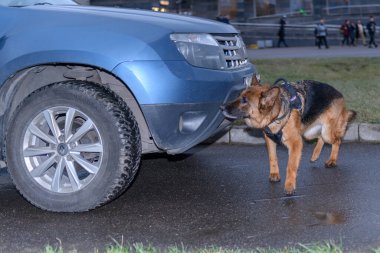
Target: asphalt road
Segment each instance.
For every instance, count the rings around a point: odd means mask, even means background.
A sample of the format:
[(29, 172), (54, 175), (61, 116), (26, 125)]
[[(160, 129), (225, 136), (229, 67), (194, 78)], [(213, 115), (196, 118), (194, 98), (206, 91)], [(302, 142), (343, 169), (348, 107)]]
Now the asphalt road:
[[(160, 248), (175, 245), (193, 248), (212, 246), (248, 249), (254, 247), (273, 247), (280, 248), (297, 244), (332, 240), (343, 244), (346, 249), (362, 252), (380, 245), (380, 167), (379, 163), (380, 151), (380, 144), (343, 143), (338, 167), (334, 169), (324, 169), (323, 162), (328, 156), (330, 148), (326, 146), (322, 153), (321, 160), (315, 163), (309, 163), (313, 145), (306, 145), (299, 173), (297, 193), (294, 197), (285, 197), (283, 190), (283, 180), (279, 183), (275, 184), (268, 182), (268, 164), (265, 146), (222, 145), (200, 146), (181, 156), (145, 156), (137, 178), (130, 189), (116, 201), (91, 212), (75, 214), (61, 214), (42, 211), (27, 203), (17, 192), (5, 170), (0, 173), (0, 252), (39, 252), (46, 244), (57, 245), (60, 241), (66, 250), (76, 249), (80, 252), (93, 252), (94, 246), (101, 250), (115, 240), (131, 243), (140, 242)], [(279, 148), (280, 167), (283, 179), (288, 154), (284, 148)]]

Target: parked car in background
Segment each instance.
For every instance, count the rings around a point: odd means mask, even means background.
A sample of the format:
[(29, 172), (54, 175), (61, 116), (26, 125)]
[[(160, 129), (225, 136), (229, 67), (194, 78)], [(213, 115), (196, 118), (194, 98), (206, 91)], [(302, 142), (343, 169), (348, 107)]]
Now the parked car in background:
[(245, 46), (239, 34), (232, 26), (204, 19), (138, 10), (81, 6), (70, 0), (1, 0), (0, 5), (0, 136), (1, 157), (20, 193), (31, 203), (45, 210), (64, 212), (86, 211), (107, 203), (121, 194), (130, 184), (137, 172), (142, 154), (158, 152), (177, 154), (185, 151), (201, 142), (229, 124), (224, 119), (219, 108), (221, 104), (236, 97), (249, 84), (255, 69), (248, 61)]

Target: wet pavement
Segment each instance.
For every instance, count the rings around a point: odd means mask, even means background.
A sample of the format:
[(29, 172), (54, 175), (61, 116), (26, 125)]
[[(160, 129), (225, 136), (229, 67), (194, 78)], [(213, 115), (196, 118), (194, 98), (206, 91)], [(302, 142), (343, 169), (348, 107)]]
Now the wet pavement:
[[(380, 144), (343, 143), (337, 169), (325, 169), (323, 163), (329, 154), (330, 148), (326, 145), (320, 159), (315, 163), (309, 163), (313, 145), (306, 145), (299, 173), (297, 191), (295, 197), (285, 197), (283, 190), (284, 180), (276, 184), (268, 182), (268, 164), (265, 146), (222, 145), (200, 146), (183, 155), (175, 156), (153, 155), (144, 157), (140, 171), (137, 178), (130, 189), (116, 201), (91, 212), (74, 214), (49, 213), (38, 209), (26, 202), (17, 192), (5, 170), (0, 172), (0, 252), (38, 252), (48, 243), (54, 246), (61, 242), (65, 250), (76, 249), (80, 252), (93, 252), (94, 246), (101, 250), (106, 246), (117, 242), (131, 243), (140, 242), (160, 248), (175, 245), (196, 248), (208, 246), (249, 249), (255, 247), (270, 247), (280, 248), (297, 244), (333, 240), (350, 251), (363, 252), (380, 245)], [(278, 150), (282, 178), (285, 179), (285, 169), (287, 158), (287, 152), (283, 147)]]

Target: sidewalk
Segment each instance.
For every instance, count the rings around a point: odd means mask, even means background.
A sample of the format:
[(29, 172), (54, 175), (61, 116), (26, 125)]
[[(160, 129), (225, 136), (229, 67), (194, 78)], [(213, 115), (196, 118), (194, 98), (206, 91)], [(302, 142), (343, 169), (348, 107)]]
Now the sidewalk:
[(349, 47), (333, 46), (328, 49), (323, 48), (319, 49), (316, 47), (289, 47), (257, 49), (248, 49), (248, 55), (249, 59), (253, 61), (257, 59), (297, 58), (322, 58), (359, 57), (380, 57), (380, 47), (376, 48), (370, 48), (361, 46), (353, 47)]
[[(370, 48), (361, 46), (353, 47), (342, 47), (331, 47), (328, 49), (319, 49), (316, 47), (298, 47), (255, 49), (248, 49), (248, 55), (250, 60), (260, 59), (311, 58), (322, 58), (345, 57), (380, 57), (380, 48)], [(264, 144), (265, 142), (261, 130), (249, 128), (246, 126), (235, 126), (223, 135), (216, 136), (207, 142), (225, 143), (234, 144)], [(380, 142), (380, 124), (357, 123), (353, 123), (348, 126), (347, 131), (344, 137), (343, 141)]]

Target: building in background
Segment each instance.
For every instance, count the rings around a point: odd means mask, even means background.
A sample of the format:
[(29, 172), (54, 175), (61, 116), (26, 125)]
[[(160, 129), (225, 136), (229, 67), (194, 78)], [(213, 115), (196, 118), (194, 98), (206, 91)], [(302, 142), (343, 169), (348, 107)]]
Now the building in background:
[(314, 25), (323, 17), (329, 26), (329, 44), (334, 45), (339, 45), (341, 38), (338, 27), (346, 19), (355, 20), (360, 19), (366, 21), (371, 14), (380, 17), (380, 0), (76, 0), (84, 4), (125, 8), (145, 9), (149, 10), (190, 15), (212, 19), (226, 20), (226, 16), (231, 22), (241, 33), (246, 44), (255, 46), (264, 41), (266, 45), (273, 45), (273, 42), (277, 40), (278, 27), (280, 18), (285, 15), (287, 18), (287, 43), (291, 46), (312, 46), (315, 44)]
[[(155, 0), (151, 1), (147, 0), (89, 0), (91, 5), (106, 6), (110, 6), (126, 8), (144, 9), (156, 11), (176, 13), (183, 14), (192, 15), (193, 8), (200, 11), (199, 16), (203, 16), (208, 17), (209, 13), (201, 14), (203, 13), (202, 6), (206, 6), (206, 10), (211, 10), (209, 9), (217, 8), (217, 4), (212, 3), (216, 1), (200, 1), (195, 7), (193, 3), (194, 0)], [(210, 8), (209, 3), (214, 6)]]
[(321, 16), (336, 15), (352, 15), (350, 14), (368, 15), (369, 13), (376, 14), (380, 13), (380, 0), (155, 0), (151, 1), (145, 0), (78, 0), (78, 2), (87, 3), (92, 5), (111, 6), (130, 8), (146, 9), (150, 10), (175, 13), (191, 15), (214, 19), (218, 16), (227, 16), (236, 21), (248, 21), (263, 17), (279, 17), (283, 15), (292, 16), (307, 16), (317, 21)]

